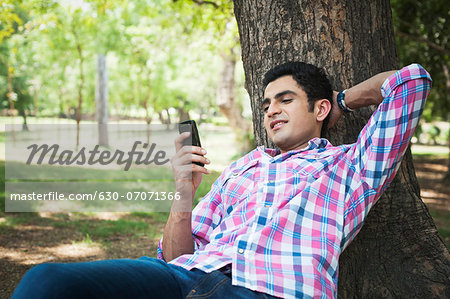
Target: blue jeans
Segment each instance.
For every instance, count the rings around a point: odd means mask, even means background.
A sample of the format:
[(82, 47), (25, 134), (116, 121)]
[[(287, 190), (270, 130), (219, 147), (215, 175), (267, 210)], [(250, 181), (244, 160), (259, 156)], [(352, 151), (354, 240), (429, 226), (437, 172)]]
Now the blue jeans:
[(169, 264), (155, 258), (143, 257), (136, 260), (130, 259), (108, 260), (77, 263), (49, 263), (36, 266), (29, 270), (23, 278), (12, 295), (11, 299), (28, 298), (142, 298), (273, 298), (269, 295), (253, 291), (243, 287), (231, 285), (231, 278), (219, 271), (208, 273), (195, 269), (188, 271), (181, 267)]

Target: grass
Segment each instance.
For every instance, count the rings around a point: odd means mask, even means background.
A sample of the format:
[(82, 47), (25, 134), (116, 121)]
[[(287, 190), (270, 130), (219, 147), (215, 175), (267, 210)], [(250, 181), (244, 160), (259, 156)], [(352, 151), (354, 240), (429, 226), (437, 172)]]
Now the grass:
[(450, 212), (445, 210), (432, 209), (430, 208), (429, 210), (432, 217), (437, 227), (439, 233), (442, 238), (446, 244), (447, 247), (450, 251), (450, 241), (449, 243), (450, 237)]
[(412, 144), (411, 149), (412, 154), (415, 156), (441, 157), (446, 158), (449, 156), (449, 148), (448, 146), (438, 145), (428, 145), (416, 144)]
[[(70, 213), (70, 218), (67, 213), (53, 214), (51, 218), (40, 217), (38, 213), (4, 213), (5, 203), (5, 181), (4, 170), (5, 164), (2, 160), (0, 163), (0, 209), (1, 207), (0, 216), (5, 218), (0, 224), (0, 231), (4, 228), (13, 228), (20, 225), (32, 225), (56, 227), (68, 228), (78, 232), (85, 236), (89, 236), (89, 239), (98, 241), (102, 239), (106, 239), (111, 236), (120, 234), (124, 235), (137, 236), (145, 235), (151, 238), (157, 237), (160, 232), (157, 228), (157, 224), (166, 223), (169, 212), (136, 212), (126, 213), (126, 217), (115, 220), (107, 220), (95, 219), (96, 213), (85, 213), (81, 212), (75, 213)], [(204, 176), (203, 180), (197, 191), (195, 201), (196, 202), (208, 192), (211, 185), (220, 174), (213, 171), (211, 175)]]
[[(4, 217), (0, 224), (0, 230), (9, 228), (13, 228), (20, 225), (31, 225), (57, 227), (68, 228), (78, 232), (85, 236), (85, 240), (93, 240), (100, 241), (108, 238), (113, 235), (128, 235), (134, 237), (143, 235), (154, 238), (161, 234), (156, 225), (167, 222), (168, 212), (136, 212), (126, 213), (126, 217), (115, 220), (106, 220), (96, 219), (96, 213), (70, 213), (70, 218), (67, 213), (54, 214), (49, 218), (42, 217), (37, 213), (5, 213), (5, 162), (0, 160), (0, 217)], [(148, 171), (145, 176), (146, 180), (137, 179), (142, 176), (145, 170), (139, 169), (127, 179), (128, 181), (123, 182), (123, 189), (127, 190), (128, 185), (137, 182), (142, 183), (149, 183), (149, 178), (159, 175), (169, 176), (169, 170), (163, 173)], [(108, 171), (92, 170), (89, 174), (85, 174), (80, 178), (87, 181), (89, 177), (101, 178), (102, 182), (111, 182), (117, 185), (117, 173), (112, 174)], [(210, 175), (204, 176), (203, 180), (197, 191), (195, 200), (196, 202), (208, 192), (211, 185), (219, 175), (221, 173), (214, 172)], [(42, 173), (51, 171), (44, 166), (38, 166), (42, 171), (39, 176), (34, 178), (36, 183), (41, 183), (47, 180), (48, 177)], [(65, 169), (68, 172), (73, 171)]]
[(150, 216), (146, 218), (139, 217), (126, 219), (110, 220), (101, 220), (91, 216), (87, 216), (82, 213), (74, 213), (69, 217), (63, 217), (67, 214), (59, 214), (54, 215), (50, 218), (42, 217), (37, 213), (4, 213), (5, 221), (0, 223), (0, 229), (13, 228), (20, 225), (29, 225), (62, 228), (68, 228), (77, 231), (83, 235), (89, 235), (96, 240), (109, 237), (116, 234), (124, 234), (133, 236), (142, 235), (146, 235), (154, 239), (158, 232), (150, 225), (153, 223), (158, 223), (165, 217), (155, 220)]
[(156, 233), (148, 223), (144, 221), (137, 221), (129, 220), (120, 219), (116, 220), (92, 221), (76, 221), (72, 224), (77, 228), (77, 230), (83, 234), (89, 234), (93, 237), (98, 238), (107, 238), (112, 235), (119, 234), (130, 234), (134, 236), (141, 234), (145, 234), (152, 238), (156, 236)]
[(82, 243), (83, 245), (83, 243), (88, 245), (92, 245), (94, 243), (91, 238), (89, 234), (87, 233), (85, 237), (83, 238), (81, 242), (72, 242), (72, 244)]
[(422, 152), (418, 153), (413, 153), (413, 157), (424, 158), (429, 158), (444, 159), (448, 158), (448, 154), (437, 153), (429, 152)]

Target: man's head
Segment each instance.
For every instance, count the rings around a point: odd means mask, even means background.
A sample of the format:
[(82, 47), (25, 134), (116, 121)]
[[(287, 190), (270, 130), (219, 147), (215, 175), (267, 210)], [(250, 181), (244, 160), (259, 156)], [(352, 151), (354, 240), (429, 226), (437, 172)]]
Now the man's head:
[(266, 73), (263, 82), (265, 87), (264, 96), (262, 107), (264, 111), (264, 124), (268, 135), (275, 144), (284, 152), (295, 149), (299, 149), (307, 145), (308, 141), (315, 137), (320, 137), (326, 129), (328, 122), (331, 109), (333, 92), (330, 83), (325, 74), (322, 70), (310, 64), (299, 62), (290, 62), (277, 66)]

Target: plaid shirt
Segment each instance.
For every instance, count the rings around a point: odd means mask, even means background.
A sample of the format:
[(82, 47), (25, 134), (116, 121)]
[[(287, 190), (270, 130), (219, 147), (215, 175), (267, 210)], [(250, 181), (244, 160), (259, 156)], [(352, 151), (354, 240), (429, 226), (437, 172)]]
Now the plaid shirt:
[[(284, 298), (336, 297), (339, 256), (359, 231), (370, 209), (395, 176), (402, 158), (420, 118), (431, 84), (431, 77), (421, 66), (414, 64), (401, 69), (384, 82), (381, 92), (384, 99), (361, 132), (355, 144), (333, 146), (325, 139), (313, 138), (306, 148), (281, 154), (276, 150), (259, 147), (235, 162), (225, 170), (213, 185), (210, 191), (194, 209), (192, 217), (192, 231), (195, 244), (195, 253), (182, 255), (169, 263), (189, 269), (195, 268), (210, 272), (232, 263), (232, 284)], [(158, 248), (158, 257), (162, 258), (161, 242)]]

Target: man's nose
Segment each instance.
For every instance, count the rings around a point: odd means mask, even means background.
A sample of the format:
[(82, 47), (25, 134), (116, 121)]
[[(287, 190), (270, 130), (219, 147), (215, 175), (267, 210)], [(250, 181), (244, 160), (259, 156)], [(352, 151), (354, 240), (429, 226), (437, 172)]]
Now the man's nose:
[(270, 117), (271, 117), (276, 114), (279, 114), (281, 111), (280, 106), (276, 103), (271, 103), (268, 108), (267, 112), (267, 116)]

